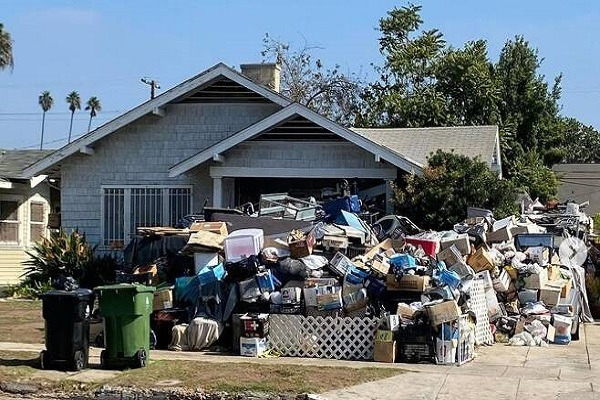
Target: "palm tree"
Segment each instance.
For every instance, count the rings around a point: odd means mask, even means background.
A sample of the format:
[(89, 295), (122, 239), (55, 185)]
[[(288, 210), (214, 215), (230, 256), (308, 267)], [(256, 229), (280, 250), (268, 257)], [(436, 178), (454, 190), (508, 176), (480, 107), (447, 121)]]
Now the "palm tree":
[(88, 126), (88, 133), (91, 129), (91, 126), (92, 118), (96, 116), (98, 112), (100, 112), (102, 108), (101, 105), (100, 101), (97, 97), (93, 96), (87, 101), (85, 109), (90, 111), (90, 118)]
[(9, 32), (5, 31), (2, 23), (0, 23), (0, 71), (9, 67), (12, 70), (14, 63), (12, 44), (13, 43)]
[(71, 112), (70, 126), (69, 129), (68, 142), (69, 144), (71, 140), (72, 128), (74, 113), (76, 110), (81, 109), (81, 99), (77, 91), (72, 91), (67, 95), (66, 100), (66, 101), (69, 105), (69, 109)]
[(40, 95), (38, 99), (38, 102), (41, 107), (43, 111), (42, 128), (41, 135), (40, 150), (42, 150), (43, 146), (44, 129), (45, 123), (45, 115), (48, 110), (52, 107), (53, 103), (53, 99), (49, 91), (45, 91), (40, 94)]

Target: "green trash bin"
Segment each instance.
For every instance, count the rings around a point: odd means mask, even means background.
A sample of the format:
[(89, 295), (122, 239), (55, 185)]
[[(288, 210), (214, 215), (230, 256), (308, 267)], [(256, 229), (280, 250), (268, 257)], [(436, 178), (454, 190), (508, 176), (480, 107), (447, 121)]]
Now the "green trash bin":
[(100, 311), (104, 318), (104, 330), (105, 348), (101, 354), (101, 364), (103, 368), (132, 367), (145, 367), (148, 358), (150, 343), (150, 315), (153, 310), (153, 297), (154, 287), (135, 284), (116, 284), (94, 288), (98, 295)]

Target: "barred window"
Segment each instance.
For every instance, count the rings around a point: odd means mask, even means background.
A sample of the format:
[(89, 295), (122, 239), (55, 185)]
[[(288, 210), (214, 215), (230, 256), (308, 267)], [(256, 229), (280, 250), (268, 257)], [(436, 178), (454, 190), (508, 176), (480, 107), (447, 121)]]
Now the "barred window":
[(136, 233), (137, 228), (151, 226), (173, 226), (191, 211), (191, 187), (135, 186), (130, 187), (110, 188), (103, 188), (103, 245), (111, 249), (122, 249)]

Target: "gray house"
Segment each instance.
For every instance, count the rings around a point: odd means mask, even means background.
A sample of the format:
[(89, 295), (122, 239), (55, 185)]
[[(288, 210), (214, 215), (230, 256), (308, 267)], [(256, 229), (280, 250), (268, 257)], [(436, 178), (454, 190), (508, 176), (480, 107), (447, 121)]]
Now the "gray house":
[(139, 226), (171, 225), (188, 213), (200, 211), (204, 205), (232, 207), (248, 200), (248, 194), (272, 193), (299, 187), (307, 190), (331, 186), (342, 178), (360, 181), (363, 188), (380, 186), (389, 200), (391, 196), (390, 181), (397, 178), (399, 171), (420, 172), (426, 162), (427, 155), (439, 148), (480, 157), (494, 170), (500, 170), (498, 129), (494, 126), (398, 130), (350, 129), (341, 126), (279, 94), (279, 68), (273, 64), (250, 64), (241, 66), (241, 73), (220, 63), (131, 110), (53, 153), (26, 169), (25, 173), (32, 175), (46, 174), (61, 180), (61, 225), (67, 229), (78, 228), (86, 233), (92, 243), (98, 243), (103, 250), (117, 250), (126, 245)]

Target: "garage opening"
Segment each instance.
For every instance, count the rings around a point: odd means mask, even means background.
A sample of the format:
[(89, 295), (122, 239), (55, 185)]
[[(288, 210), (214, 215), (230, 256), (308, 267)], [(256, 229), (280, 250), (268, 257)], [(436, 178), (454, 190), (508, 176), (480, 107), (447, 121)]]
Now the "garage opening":
[[(342, 194), (341, 187), (343, 179), (323, 178), (235, 178), (234, 182), (235, 198), (235, 205), (241, 205), (249, 202), (257, 205), (260, 199), (261, 194), (278, 193), (288, 193), (291, 197), (304, 198), (313, 197), (318, 200), (321, 200), (333, 197), (337, 197)], [(365, 191), (384, 185), (383, 179), (347, 179), (352, 194), (359, 194), (360, 198), (361, 191)], [(385, 210), (385, 189), (382, 188), (383, 192), (376, 196), (370, 195), (366, 196), (366, 200), (371, 202), (383, 200), (382, 206)]]

